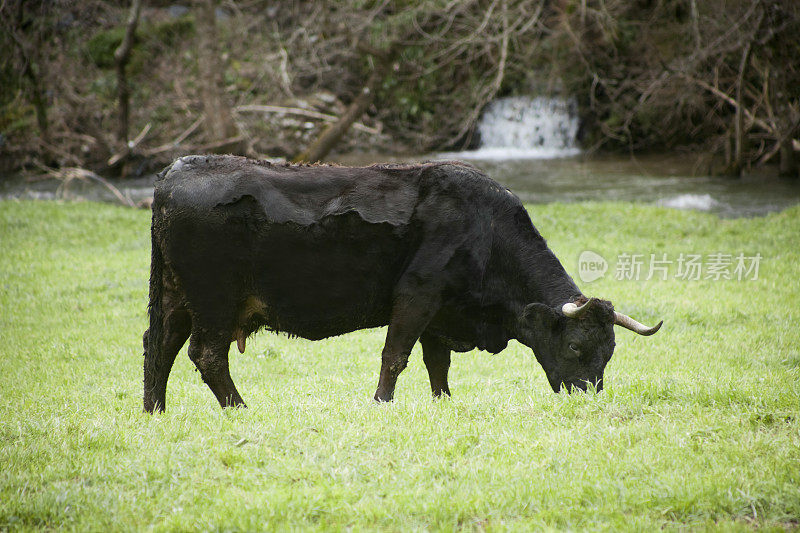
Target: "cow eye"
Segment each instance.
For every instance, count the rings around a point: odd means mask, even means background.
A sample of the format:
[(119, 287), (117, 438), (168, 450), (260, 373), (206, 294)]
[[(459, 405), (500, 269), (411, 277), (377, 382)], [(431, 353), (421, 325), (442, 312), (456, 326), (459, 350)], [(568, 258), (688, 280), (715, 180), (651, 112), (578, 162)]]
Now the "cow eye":
[(570, 343), (569, 346), (570, 350), (576, 354), (580, 354), (580, 350), (578, 346), (574, 343)]

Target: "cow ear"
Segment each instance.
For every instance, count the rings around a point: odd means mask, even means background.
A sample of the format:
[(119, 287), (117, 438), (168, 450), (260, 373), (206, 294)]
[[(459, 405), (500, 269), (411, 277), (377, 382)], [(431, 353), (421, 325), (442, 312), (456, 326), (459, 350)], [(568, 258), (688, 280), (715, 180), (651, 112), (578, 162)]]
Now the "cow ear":
[(559, 319), (559, 315), (556, 310), (546, 305), (539, 303), (531, 303), (524, 308), (521, 319), (526, 326), (538, 329), (544, 328), (549, 329), (553, 329), (557, 324)]

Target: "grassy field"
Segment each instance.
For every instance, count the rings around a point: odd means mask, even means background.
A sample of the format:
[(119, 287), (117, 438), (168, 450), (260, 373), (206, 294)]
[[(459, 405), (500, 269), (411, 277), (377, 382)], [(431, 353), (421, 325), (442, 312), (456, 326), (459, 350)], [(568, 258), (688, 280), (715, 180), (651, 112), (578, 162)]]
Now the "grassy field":
[[(141, 413), (142, 333), (145, 328), (149, 261), (149, 213), (105, 205), (1, 202), (0, 215), (0, 529), (153, 530), (375, 529), (386, 530), (507, 530), (798, 529), (800, 517), (800, 207), (757, 219), (722, 220), (709, 215), (627, 204), (531, 206), (532, 217), (570, 273), (576, 273), (579, 253), (588, 247), (612, 262), (605, 279), (579, 284), (586, 294), (609, 298), (620, 310), (648, 323), (664, 318), (662, 331), (648, 339), (619, 329), (616, 352), (606, 372), (606, 390), (599, 394), (554, 395), (531, 352), (514, 341), (497, 357), (481, 352), (455, 355), (451, 372), (452, 400), (432, 401), (418, 346), (399, 382), (394, 404), (373, 403), (384, 330), (368, 330), (317, 343), (264, 333), (249, 342), (246, 355), (231, 355), (232, 374), (250, 409), (223, 412), (182, 350), (169, 381), (166, 414), (151, 416)], [(717, 252), (762, 256), (757, 280), (682, 280), (672, 263), (666, 280), (615, 280), (614, 267), (618, 254), (709, 254)]]

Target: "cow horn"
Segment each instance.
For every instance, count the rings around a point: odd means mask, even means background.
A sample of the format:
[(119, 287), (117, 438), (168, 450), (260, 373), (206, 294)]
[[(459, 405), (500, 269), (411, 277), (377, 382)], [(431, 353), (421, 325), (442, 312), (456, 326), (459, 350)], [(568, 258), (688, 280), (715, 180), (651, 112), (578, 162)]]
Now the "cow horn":
[(644, 336), (652, 335), (658, 331), (663, 324), (663, 320), (653, 327), (646, 326), (626, 315), (615, 311), (615, 325), (618, 325)]
[(584, 304), (580, 306), (572, 302), (565, 303), (562, 307), (562, 312), (566, 317), (573, 318), (579, 318), (583, 316), (593, 305), (597, 301), (595, 298), (591, 298)]

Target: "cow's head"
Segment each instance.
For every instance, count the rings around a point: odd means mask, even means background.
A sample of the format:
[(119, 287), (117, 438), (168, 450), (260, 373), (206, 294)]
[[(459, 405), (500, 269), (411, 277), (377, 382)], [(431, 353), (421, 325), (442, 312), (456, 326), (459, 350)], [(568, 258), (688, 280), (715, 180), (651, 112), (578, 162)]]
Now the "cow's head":
[(659, 329), (662, 323), (650, 328), (623, 314), (614, 311), (611, 302), (594, 298), (588, 299), (582, 297), (575, 302), (565, 304), (560, 308), (552, 308), (544, 304), (534, 303), (526, 306), (520, 320), (519, 340), (531, 348), (543, 368), (554, 391), (558, 392), (563, 388), (570, 392), (573, 388), (584, 390), (591, 384), (598, 391), (602, 390), (604, 368), (612, 356), (615, 346), (614, 325), (619, 325), (642, 335), (651, 335)]

